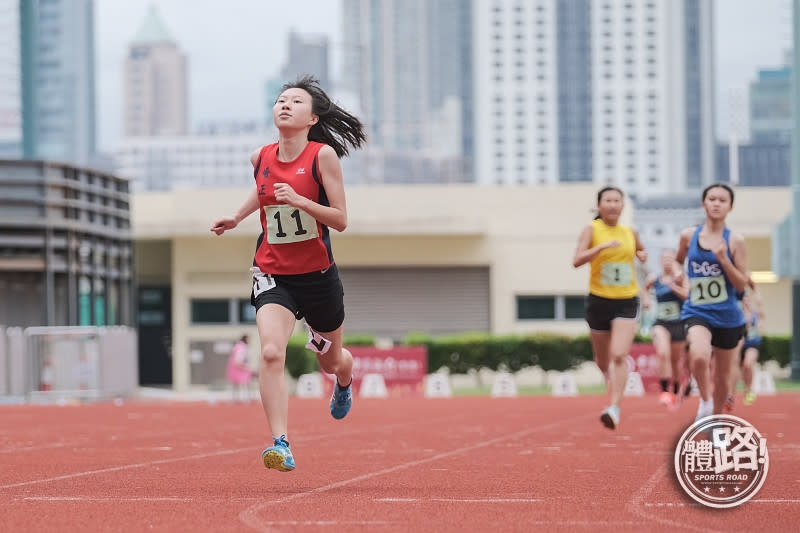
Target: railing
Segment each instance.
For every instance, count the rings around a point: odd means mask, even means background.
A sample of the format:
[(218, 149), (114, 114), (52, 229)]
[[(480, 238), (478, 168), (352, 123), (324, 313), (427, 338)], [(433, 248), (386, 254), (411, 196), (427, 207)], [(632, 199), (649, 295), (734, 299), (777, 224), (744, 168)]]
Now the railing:
[(6, 328), (0, 327), (0, 395), (30, 402), (45, 402), (79, 400), (84, 401), (133, 396), (138, 388), (138, 356), (136, 330), (126, 327), (54, 327)]

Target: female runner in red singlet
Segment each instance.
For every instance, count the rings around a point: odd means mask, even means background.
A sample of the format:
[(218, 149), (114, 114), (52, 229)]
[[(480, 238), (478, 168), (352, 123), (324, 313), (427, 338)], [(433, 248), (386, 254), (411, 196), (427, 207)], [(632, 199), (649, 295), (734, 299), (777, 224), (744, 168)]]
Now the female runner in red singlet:
[(342, 347), (344, 313), (343, 290), (331, 249), (329, 227), (343, 232), (347, 225), (347, 213), (340, 158), (348, 154), (349, 148), (359, 148), (366, 140), (362, 123), (355, 117), (333, 103), (314, 78), (307, 76), (285, 85), (273, 108), (273, 118), (279, 133), (279, 142), (257, 149), (250, 157), (254, 168), (255, 186), (235, 215), (220, 218), (212, 224), (211, 231), (219, 235), (234, 228), (249, 215), (259, 209), (262, 228), (252, 265), (253, 283), (251, 302), (256, 309), (256, 320), (261, 346), (259, 377), (262, 403), (274, 443), (261, 453), (265, 467), (283, 471), (293, 471), (295, 463), (288, 441), (288, 390), (284, 375), (286, 349), (297, 319), (304, 318), (310, 329), (308, 347), (316, 352), (321, 369), (337, 377), (329, 407), (333, 417), (340, 420), (347, 414), (352, 403), (352, 354)]

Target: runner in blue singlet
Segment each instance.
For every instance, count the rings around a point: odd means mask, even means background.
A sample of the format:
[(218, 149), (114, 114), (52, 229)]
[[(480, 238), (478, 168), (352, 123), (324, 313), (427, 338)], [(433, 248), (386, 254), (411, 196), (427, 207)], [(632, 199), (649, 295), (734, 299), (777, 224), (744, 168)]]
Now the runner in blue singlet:
[[(696, 419), (721, 413), (730, 388), (730, 375), (735, 361), (737, 345), (745, 332), (745, 320), (736, 298), (736, 291), (743, 291), (747, 283), (745, 242), (742, 235), (731, 231), (725, 224), (726, 216), (733, 208), (734, 192), (728, 185), (716, 184), (708, 187), (702, 192), (702, 202), (706, 215), (704, 223), (699, 226), (685, 229), (681, 234), (676, 260), (680, 263), (687, 261), (686, 269), (690, 287), (689, 297), (682, 306), (681, 315), (687, 334), (687, 342), (690, 370), (698, 385), (700, 400)], [(709, 365), (713, 354), (715, 367), (713, 393)]]

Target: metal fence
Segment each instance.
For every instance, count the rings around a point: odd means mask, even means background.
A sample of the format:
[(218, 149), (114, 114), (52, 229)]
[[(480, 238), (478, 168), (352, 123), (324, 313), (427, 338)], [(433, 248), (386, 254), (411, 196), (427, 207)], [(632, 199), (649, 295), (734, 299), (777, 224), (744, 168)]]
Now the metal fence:
[(45, 402), (65, 400), (95, 400), (134, 395), (138, 387), (138, 368), (137, 337), (134, 329), (126, 327), (52, 327), (0, 328), (0, 396), (25, 399), (30, 402)]

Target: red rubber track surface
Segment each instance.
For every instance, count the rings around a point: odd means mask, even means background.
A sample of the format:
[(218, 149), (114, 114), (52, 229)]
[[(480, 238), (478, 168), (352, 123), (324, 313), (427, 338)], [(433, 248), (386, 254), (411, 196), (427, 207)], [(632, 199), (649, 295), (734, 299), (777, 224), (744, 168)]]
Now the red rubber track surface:
[(325, 399), (290, 399), (290, 440), (298, 469), (287, 474), (263, 468), (259, 454), (269, 441), (260, 404), (130, 402), (72, 406), (0, 406), (0, 522), (3, 531), (191, 531), (356, 531), (385, 532), (414, 531), (450, 532), (481, 531), (794, 531), (800, 518), (800, 394), (785, 393), (761, 398), (751, 407), (738, 406), (733, 414), (746, 419), (766, 438), (771, 465), (764, 485), (751, 501), (732, 509), (708, 509), (690, 499), (677, 484), (672, 464), (676, 441), (693, 420), (698, 399), (692, 398), (675, 413), (660, 407), (653, 396), (624, 399), (620, 429), (610, 432), (598, 420), (605, 401), (602, 396), (422, 399), (356, 399), (352, 412), (342, 421), (331, 419)]

